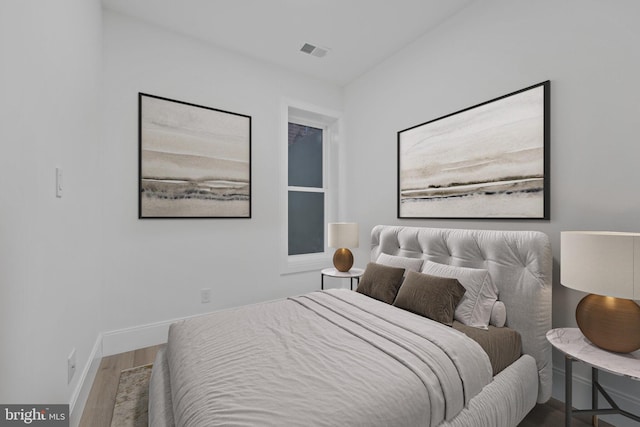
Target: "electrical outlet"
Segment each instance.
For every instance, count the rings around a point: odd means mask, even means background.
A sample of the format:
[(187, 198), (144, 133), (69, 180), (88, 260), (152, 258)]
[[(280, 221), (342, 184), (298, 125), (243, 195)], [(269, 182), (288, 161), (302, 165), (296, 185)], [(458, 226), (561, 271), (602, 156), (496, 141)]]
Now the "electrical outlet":
[(201, 303), (210, 303), (211, 288), (204, 288), (202, 289), (201, 290)]
[(74, 348), (71, 352), (68, 358), (68, 383), (71, 383), (73, 377), (75, 373), (76, 367), (76, 349)]

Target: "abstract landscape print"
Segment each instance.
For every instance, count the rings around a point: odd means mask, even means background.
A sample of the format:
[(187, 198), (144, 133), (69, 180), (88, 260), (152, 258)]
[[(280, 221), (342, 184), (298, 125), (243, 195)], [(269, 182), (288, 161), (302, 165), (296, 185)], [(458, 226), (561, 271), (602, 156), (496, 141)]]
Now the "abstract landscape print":
[(139, 147), (140, 151), (139, 218), (251, 218), (251, 117), (243, 115), (140, 93), (139, 98)]
[(398, 132), (398, 218), (511, 218), (548, 219), (548, 168), (549, 108), (549, 82), (547, 81), (441, 118)]

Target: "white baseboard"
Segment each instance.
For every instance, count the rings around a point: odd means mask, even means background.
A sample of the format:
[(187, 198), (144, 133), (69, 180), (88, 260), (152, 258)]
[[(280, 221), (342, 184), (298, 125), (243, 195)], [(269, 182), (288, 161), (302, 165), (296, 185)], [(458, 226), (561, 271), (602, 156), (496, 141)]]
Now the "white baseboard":
[(69, 405), (70, 417), (70, 427), (77, 427), (80, 423), (83, 412), (100, 364), (103, 357), (163, 343), (166, 342), (169, 325), (180, 319), (160, 322), (117, 330), (103, 333), (99, 333), (87, 363), (84, 368), (78, 383), (71, 397)]
[(182, 319), (172, 319), (174, 320), (164, 321), (148, 324), (111, 331), (103, 333), (103, 342), (102, 346), (104, 356), (112, 355), (130, 351), (141, 348), (166, 343), (168, 334), (169, 326), (173, 323)]
[[(572, 406), (577, 409), (591, 409), (591, 378), (577, 374), (574, 369), (573, 375), (572, 398)], [(618, 406), (622, 409), (637, 415), (640, 415), (640, 396), (622, 392), (609, 386), (602, 385), (603, 375), (609, 375), (601, 373), (599, 378), (600, 382), (603, 387)], [(565, 374), (564, 369), (554, 366), (553, 371), (553, 397), (558, 400), (564, 402), (565, 400)], [(599, 416), (602, 420), (618, 427), (637, 427), (638, 423), (625, 417), (618, 415), (610, 415), (606, 416)], [(599, 401), (599, 406), (604, 407), (608, 407), (606, 400), (600, 394)], [(629, 378), (610, 376), (621, 381), (634, 381)]]
[(69, 407), (70, 427), (76, 427), (79, 425), (85, 405), (89, 395), (103, 356), (102, 346), (103, 338), (101, 333), (99, 333), (89, 357), (88, 361), (83, 370), (77, 385), (72, 394)]

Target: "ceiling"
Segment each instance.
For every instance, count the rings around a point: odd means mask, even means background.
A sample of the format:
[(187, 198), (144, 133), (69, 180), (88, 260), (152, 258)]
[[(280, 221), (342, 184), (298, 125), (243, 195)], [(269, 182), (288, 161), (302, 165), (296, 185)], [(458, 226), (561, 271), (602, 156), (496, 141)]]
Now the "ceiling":
[[(473, 0), (101, 0), (105, 8), (140, 19), (248, 56), (279, 65), (288, 69), (341, 85), (348, 83), (470, 4)], [(330, 50), (325, 57), (319, 58), (299, 51), (305, 42)]]

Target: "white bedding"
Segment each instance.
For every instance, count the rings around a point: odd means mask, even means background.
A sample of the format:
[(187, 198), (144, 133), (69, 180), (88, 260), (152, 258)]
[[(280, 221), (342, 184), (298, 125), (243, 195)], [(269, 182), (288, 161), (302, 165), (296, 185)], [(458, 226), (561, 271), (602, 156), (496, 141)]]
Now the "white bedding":
[(154, 374), (170, 384), (170, 393), (165, 400), (157, 399), (150, 416), (171, 412), (177, 426), (254, 425), (288, 425), (435, 426), (458, 415), (492, 379), (492, 369), (488, 357), (476, 342), (450, 328), (351, 291), (330, 290), (274, 302), (211, 314), (179, 322), (171, 326), (166, 354), (168, 373), (159, 368)]
[[(468, 350), (438, 351), (442, 326), (410, 313), (401, 322), (423, 331), (422, 324), (437, 332), (431, 345), (413, 335), (406, 344), (399, 344), (409, 332), (402, 332), (394, 325), (384, 325), (385, 339), (369, 331), (366, 326), (382, 322), (357, 309), (349, 327), (339, 326), (337, 320), (346, 303), (342, 297), (359, 299), (366, 298), (356, 293), (333, 291), (322, 294), (321, 301), (287, 300), (244, 307), (184, 321), (172, 326), (168, 346), (157, 354), (150, 385), (149, 422), (154, 427), (233, 424), (238, 425), (432, 425), (441, 421), (441, 426), (515, 427), (536, 403), (548, 400), (551, 394), (551, 349), (545, 335), (551, 326), (552, 259), (549, 238), (542, 233), (527, 231), (462, 230), (390, 226), (377, 226), (372, 231), (371, 261), (376, 260), (382, 253), (394, 256), (409, 257), (457, 266), (486, 269), (499, 290), (499, 299), (505, 304), (507, 326), (520, 332), (523, 355), (491, 380), (488, 359), (475, 342), (463, 344)], [(426, 346), (437, 350), (425, 363), (408, 350)], [(327, 298), (339, 297), (337, 313), (325, 307)], [(462, 372), (461, 380), (437, 374), (454, 370)], [(237, 382), (230, 374), (238, 367), (242, 372)], [(374, 301), (383, 312), (395, 308)], [(404, 364), (395, 357), (402, 354), (410, 358)], [(277, 320), (268, 315), (269, 310), (278, 312)], [(363, 338), (346, 341), (355, 333)], [(244, 402), (233, 399), (245, 396), (250, 398)], [(305, 351), (303, 343), (312, 344)]]

